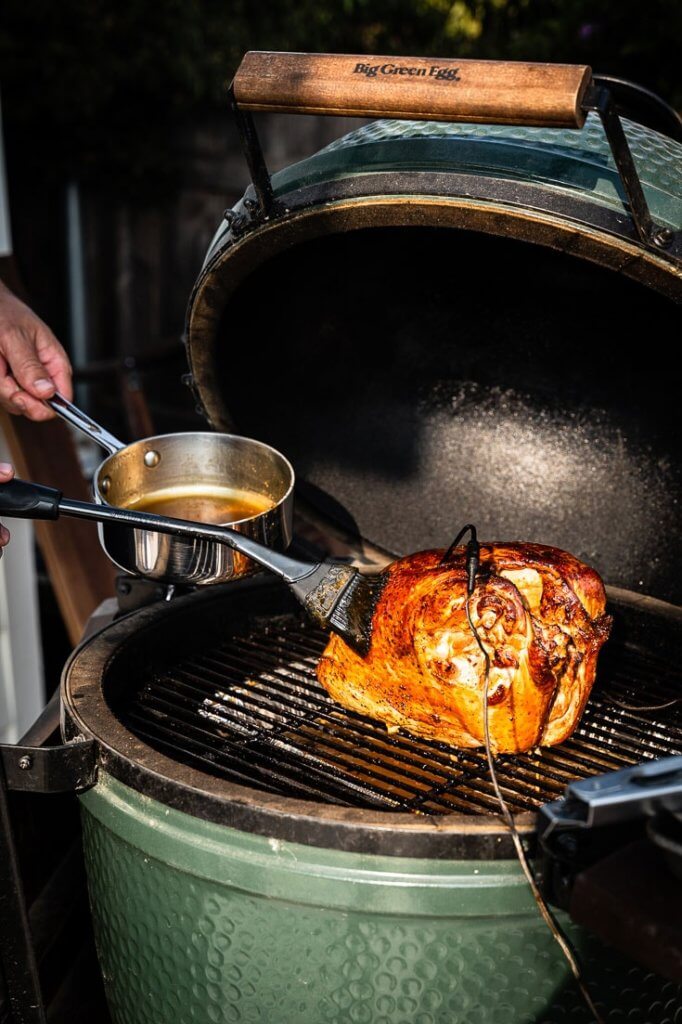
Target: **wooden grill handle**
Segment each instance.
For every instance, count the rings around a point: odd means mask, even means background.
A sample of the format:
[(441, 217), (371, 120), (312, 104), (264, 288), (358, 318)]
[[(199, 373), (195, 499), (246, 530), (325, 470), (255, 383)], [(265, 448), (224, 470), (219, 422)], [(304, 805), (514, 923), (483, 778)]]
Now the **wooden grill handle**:
[(581, 101), (591, 80), (591, 68), (583, 65), (351, 55), (247, 51), (233, 81), (234, 99), (243, 110), (312, 114), (580, 128), (586, 120)]

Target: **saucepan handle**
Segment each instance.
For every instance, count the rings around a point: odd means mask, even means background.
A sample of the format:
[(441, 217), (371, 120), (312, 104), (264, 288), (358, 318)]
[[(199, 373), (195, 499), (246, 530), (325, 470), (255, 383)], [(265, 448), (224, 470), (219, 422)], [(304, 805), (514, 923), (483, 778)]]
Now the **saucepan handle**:
[(582, 102), (593, 75), (589, 66), (560, 64), (331, 54), (315, 54), (251, 51), (245, 54), (231, 86), (236, 105), (243, 110), (331, 115), (580, 128), (586, 120)]
[(56, 520), (59, 516), (60, 510), (59, 506), (62, 496), (60, 491), (43, 485), (39, 485), (16, 479), (7, 483), (0, 485), (0, 516), (6, 516), (12, 518), (42, 520)]
[(103, 448), (110, 454), (115, 454), (127, 446), (58, 392), (45, 403), (62, 419), (76, 428), (82, 433)]

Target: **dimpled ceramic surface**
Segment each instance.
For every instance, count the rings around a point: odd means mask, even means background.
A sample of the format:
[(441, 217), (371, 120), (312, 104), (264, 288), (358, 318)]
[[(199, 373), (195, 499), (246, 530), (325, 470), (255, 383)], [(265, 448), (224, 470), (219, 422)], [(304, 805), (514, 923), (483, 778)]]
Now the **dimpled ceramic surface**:
[[(582, 130), (528, 128), (503, 125), (485, 125), (385, 120), (375, 121), (335, 141), (314, 156), (275, 175), (272, 181), (279, 192), (352, 173), (376, 172), (381, 170), (436, 169), (474, 173), (544, 183), (560, 189), (581, 193), (598, 203), (622, 209), (625, 197), (613, 157), (600, 120), (596, 114), (589, 114)], [(682, 222), (682, 180), (679, 172), (682, 144), (627, 119), (623, 119), (624, 130), (653, 216), (659, 221), (677, 229)]]
[[(82, 797), (85, 851), (100, 960), (115, 1024), (180, 1024), (187, 1022), (267, 1022), (273, 1024), (552, 1024), (590, 1022), (559, 953), (539, 916), (516, 863), (411, 860), (344, 853), (275, 841), (195, 819), (142, 796), (107, 777)], [(681, 1024), (682, 1002), (679, 987), (629, 965), (610, 952), (589, 943), (574, 928), (573, 937), (581, 947), (592, 992), (610, 1024)]]
[[(373, 121), (341, 137), (308, 158), (280, 170), (271, 177), (275, 194), (283, 198), (299, 189), (369, 175), (420, 171), (462, 174), (531, 183), (548, 188), (548, 194), (578, 197), (623, 214), (627, 198), (599, 117), (591, 112), (581, 130), (382, 119)], [(682, 225), (682, 144), (624, 117), (622, 123), (650, 211), (656, 223), (678, 231)], [(223, 220), (215, 233), (204, 262), (205, 267), (232, 236), (230, 224)], [(409, 194), (410, 190), (397, 183), (392, 186), (392, 194)], [(243, 214), (245, 197), (234, 206), (235, 213)], [(560, 204), (556, 203), (555, 215), (561, 217)]]

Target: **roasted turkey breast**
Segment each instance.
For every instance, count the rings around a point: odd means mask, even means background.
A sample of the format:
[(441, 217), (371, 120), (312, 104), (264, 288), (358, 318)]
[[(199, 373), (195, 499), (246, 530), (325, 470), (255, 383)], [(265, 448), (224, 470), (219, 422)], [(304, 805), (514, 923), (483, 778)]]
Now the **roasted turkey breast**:
[[(611, 619), (605, 613), (605, 590), (599, 574), (571, 555), (556, 548), (526, 543), (481, 544), (479, 572), (468, 609), (490, 660), (488, 703), (490, 741), (494, 752), (523, 752), (536, 746), (562, 743), (577, 726), (594, 682), (598, 652), (610, 633)], [(424, 551), (396, 561), (386, 571), (386, 582), (373, 614), (371, 651), (363, 658), (348, 647), (339, 636), (332, 635), (317, 669), (318, 679), (333, 698), (342, 705), (409, 732), (467, 749), (484, 745), (484, 710), (485, 660), (466, 619), (467, 586), (464, 549), (458, 547), (444, 563), (442, 550)]]

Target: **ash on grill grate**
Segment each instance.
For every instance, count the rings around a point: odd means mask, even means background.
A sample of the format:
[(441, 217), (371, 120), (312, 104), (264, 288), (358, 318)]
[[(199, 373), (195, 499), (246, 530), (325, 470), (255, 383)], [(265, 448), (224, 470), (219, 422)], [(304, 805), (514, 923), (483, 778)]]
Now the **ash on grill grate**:
[[(314, 669), (327, 640), (323, 633), (296, 615), (291, 615), (215, 644), (137, 682), (137, 697), (122, 710), (121, 720), (137, 736), (164, 753), (212, 775), (274, 793), (344, 805), (430, 814), (497, 812), (498, 807), (488, 775), (484, 751), (462, 751), (401, 733), (389, 734), (383, 725), (337, 706), (318, 685)], [(561, 795), (570, 780), (617, 769), (647, 759), (682, 753), (682, 724), (679, 703), (660, 711), (635, 711), (629, 706), (664, 704), (682, 694), (680, 674), (673, 666), (633, 648), (612, 645), (601, 662), (597, 682), (579, 727), (566, 744), (522, 755), (504, 755), (497, 758), (498, 781), (513, 810), (532, 810)]]

